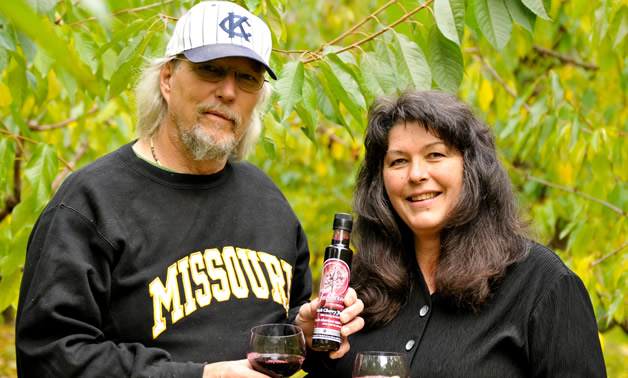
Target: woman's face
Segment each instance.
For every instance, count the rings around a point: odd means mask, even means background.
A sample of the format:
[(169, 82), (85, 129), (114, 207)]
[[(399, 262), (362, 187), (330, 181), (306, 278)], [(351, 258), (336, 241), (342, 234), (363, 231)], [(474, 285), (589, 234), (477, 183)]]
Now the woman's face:
[(454, 206), (463, 186), (463, 159), (461, 153), (454, 148), (448, 148), (444, 141), (432, 134), (417, 122), (399, 123), (392, 127), (389, 134), (389, 146), (384, 158), (383, 173), (384, 182), (387, 193), (394, 209), (401, 218), (417, 237), (429, 237), (439, 234), (445, 224), (446, 217)]

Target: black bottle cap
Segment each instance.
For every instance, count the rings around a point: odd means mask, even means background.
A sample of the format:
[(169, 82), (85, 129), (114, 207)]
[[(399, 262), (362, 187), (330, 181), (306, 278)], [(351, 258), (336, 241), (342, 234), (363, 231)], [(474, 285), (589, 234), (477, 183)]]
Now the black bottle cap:
[(333, 229), (341, 229), (349, 231), (353, 230), (352, 229), (353, 221), (353, 217), (351, 214), (345, 213), (336, 213), (335, 216), (333, 224)]

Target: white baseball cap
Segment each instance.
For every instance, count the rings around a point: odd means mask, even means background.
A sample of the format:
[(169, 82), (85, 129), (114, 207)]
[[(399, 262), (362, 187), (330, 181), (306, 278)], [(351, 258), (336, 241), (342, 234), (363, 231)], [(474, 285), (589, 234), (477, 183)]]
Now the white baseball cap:
[(170, 57), (183, 53), (190, 62), (198, 63), (226, 57), (246, 57), (262, 63), (271, 77), (277, 79), (276, 75), (270, 67), (269, 61), (272, 48), (272, 40), (269, 28), (262, 20), (237, 4), (226, 1), (205, 1), (197, 4), (181, 17), (176, 24), (174, 32), (167, 46), (165, 56)]

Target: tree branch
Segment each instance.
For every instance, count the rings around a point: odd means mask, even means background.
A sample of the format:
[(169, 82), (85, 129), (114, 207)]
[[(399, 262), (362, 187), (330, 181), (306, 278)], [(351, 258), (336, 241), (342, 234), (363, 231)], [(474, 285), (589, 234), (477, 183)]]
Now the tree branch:
[(572, 188), (555, 184), (533, 176), (509, 163), (507, 164), (516, 172), (524, 177), (525, 179), (543, 184), (544, 185), (578, 195), (588, 199), (597, 203), (612, 210), (620, 215), (624, 216), (628, 215), (625, 211), (603, 200), (596, 198)]
[(355, 32), (356, 30), (378, 14), (391, 5), (397, 3), (397, 0), (391, 0), (385, 4), (358, 23), (346, 31), (336, 38), (329, 42), (324, 44), (315, 51), (315, 54), (318, 54), (323, 51), (326, 47), (334, 44)]
[(595, 266), (599, 264), (606, 259), (616, 254), (621, 250), (627, 246), (628, 246), (628, 241), (625, 241), (623, 245), (616, 249), (610, 252), (604, 256), (597, 260), (591, 263), (590, 266), (591, 267)]
[[(1, 130), (0, 129), (0, 133), (6, 134), (16, 139), (16, 142), (21, 150), (23, 150), (21, 146), (20, 140), (26, 141), (31, 143), (34, 144), (38, 144), (42, 142), (40, 142), (24, 136), (15, 134), (9, 131)], [(66, 167), (70, 167), (70, 169), (72, 169), (69, 164), (63, 157), (58, 154), (57, 153), (57, 157)]]
[[(176, 0), (164, 0), (158, 3), (140, 7), (120, 10), (112, 13), (108, 16), (114, 17), (118, 15), (128, 13), (132, 13), (164, 5), (170, 3), (174, 2)], [(86, 19), (77, 21), (73, 23), (67, 24), (69, 26), (73, 26), (88, 22), (97, 20), (97, 17), (91, 17)], [(59, 24), (60, 20), (55, 20), (55, 24)]]
[[(419, 11), (425, 8), (435, 0), (428, 0), (423, 4), (419, 6), (413, 10), (407, 13), (396, 21), (380, 30), (361, 40), (350, 45), (340, 49), (334, 52), (336, 54), (346, 51), (359, 46), (365, 43), (374, 39), (385, 32), (392, 29), (396, 26), (405, 21)], [(319, 59), (320, 58), (310, 58), (303, 61), (304, 64), (310, 63)], [(370, 15), (367, 19), (371, 18)]]
[[(477, 49), (474, 48), (474, 54), (472, 54), (472, 58), (478, 61), (486, 67), (486, 68), (497, 81), (503, 86), (507, 93), (516, 98), (518, 94), (511, 88), (508, 85), (500, 76), (492, 66), (485, 60), (483, 56), (479, 54)], [(524, 102), (523, 105), (526, 110), (530, 112), (530, 108), (528, 104)]]
[(534, 45), (533, 48), (542, 55), (552, 56), (566, 63), (571, 64), (585, 68), (591, 70), (596, 70), (600, 68), (592, 63), (580, 62), (569, 56), (561, 54), (552, 50), (548, 49), (538, 45)]
[[(73, 117), (58, 123), (47, 125), (40, 125), (35, 121), (30, 121), (27, 123), (30, 130), (37, 131), (51, 130), (64, 127), (73, 122), (77, 121), (79, 117)], [(88, 115), (93, 113), (98, 110), (98, 105), (93, 105), (95, 106), (83, 115)]]
[(88, 141), (86, 139), (80, 146), (74, 157), (72, 159), (62, 172), (58, 174), (53, 182), (52, 187), (53, 192), (57, 192), (56, 191), (62, 182), (69, 173), (74, 171), (74, 168), (79, 159), (87, 152), (89, 145)]

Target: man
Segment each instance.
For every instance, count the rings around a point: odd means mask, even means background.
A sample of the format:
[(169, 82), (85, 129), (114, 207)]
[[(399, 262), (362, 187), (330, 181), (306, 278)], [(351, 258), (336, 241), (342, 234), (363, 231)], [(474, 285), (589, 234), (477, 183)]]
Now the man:
[[(316, 301), (308, 303), (311, 292), (308, 243), (299, 222), (281, 192), (268, 177), (250, 163), (242, 162), (257, 140), (261, 128), (259, 114), (270, 91), (263, 72), (277, 78), (268, 64), (272, 46), (269, 28), (260, 19), (230, 2), (205, 2), (196, 5), (178, 21), (164, 58), (147, 67), (137, 87), (138, 127), (139, 139), (71, 174), (40, 216), (30, 237), (18, 309), (16, 341), (18, 374), (30, 377), (158, 377), (265, 376), (252, 370), (245, 356), (250, 327), (261, 324), (291, 322), (303, 327), (310, 344)], [(360, 329), (364, 323), (357, 315), (364, 307), (352, 290), (342, 317), (344, 337)], [(332, 357), (341, 357), (348, 349), (347, 341)]]

